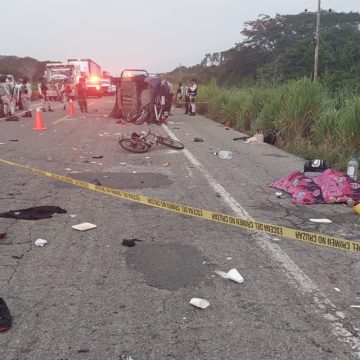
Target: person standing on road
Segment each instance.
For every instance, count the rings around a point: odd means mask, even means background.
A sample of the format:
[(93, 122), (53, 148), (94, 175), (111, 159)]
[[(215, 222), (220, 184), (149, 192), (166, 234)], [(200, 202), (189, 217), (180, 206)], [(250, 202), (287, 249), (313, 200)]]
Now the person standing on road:
[(189, 92), (190, 84), (190, 80), (188, 80), (186, 85), (185, 88), (184, 92), (185, 102), (185, 110), (184, 114), (189, 114), (191, 112), (190, 107), (190, 101)]
[(196, 115), (196, 106), (195, 101), (197, 94), (197, 88), (198, 86), (196, 80), (192, 79), (194, 80), (191, 80), (191, 83), (188, 91), (190, 103), (190, 114), (188, 115), (192, 116)]
[(15, 116), (15, 107), (13, 104), (13, 100), (9, 85), (7, 82), (7, 78), (6, 75), (1, 75), (0, 78), (0, 95), (4, 108), (4, 115), (9, 118), (7, 120), (13, 120), (15, 121), (19, 119)]
[(30, 104), (32, 92), (32, 88), (28, 78), (24, 77), (22, 81), (22, 84), (20, 88), (20, 94), (21, 102), (23, 106), (23, 109), (26, 111), (23, 117), (32, 117), (31, 108), (30, 109), (31, 102)]
[(46, 83), (45, 79), (41, 79), (41, 80), (38, 85), (38, 89), (39, 95), (42, 99), (42, 109), (45, 113), (47, 111), (45, 107), (46, 107), (46, 103), (48, 106), (48, 110), (49, 112), (53, 112), (55, 110), (51, 109), (51, 103), (50, 99), (47, 95), (48, 87), (46, 84)]
[(165, 119), (168, 115), (169, 111), (170, 95), (169, 85), (164, 76), (160, 74), (160, 81), (156, 86), (154, 92), (155, 100), (155, 104), (158, 105), (163, 106), (164, 113), (161, 115), (161, 119), (159, 120), (165, 120)]
[(76, 89), (76, 97), (78, 101), (78, 104), (82, 113), (88, 113), (87, 104), (87, 87), (84, 78), (79, 78), (79, 82), (76, 86), (75, 91)]
[(61, 100), (63, 104), (64, 104), (63, 109), (66, 110), (66, 104), (69, 103), (71, 95), (72, 89), (68, 80), (65, 80), (61, 87), (60, 88)]

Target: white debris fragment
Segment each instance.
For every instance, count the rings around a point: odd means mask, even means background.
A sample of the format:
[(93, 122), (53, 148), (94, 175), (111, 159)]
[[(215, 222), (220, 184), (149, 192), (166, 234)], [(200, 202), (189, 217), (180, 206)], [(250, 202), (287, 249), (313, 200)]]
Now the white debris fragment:
[(41, 238), (37, 239), (35, 242), (35, 245), (39, 247), (43, 247), (46, 243), (47, 244), (48, 241), (44, 239), (39, 239)]

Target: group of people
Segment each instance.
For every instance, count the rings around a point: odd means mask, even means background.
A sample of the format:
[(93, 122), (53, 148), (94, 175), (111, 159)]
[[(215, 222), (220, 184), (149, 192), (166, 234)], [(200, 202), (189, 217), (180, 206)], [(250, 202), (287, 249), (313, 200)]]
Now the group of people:
[(8, 121), (15, 120), (19, 120), (15, 115), (16, 109), (25, 110), (23, 117), (30, 117), (32, 116), (30, 107), (30, 103), (32, 94), (32, 88), (28, 78), (26, 77), (21, 78), (16, 82), (12, 75), (0, 75), (0, 116), (5, 117)]
[[(181, 81), (176, 91), (176, 106), (181, 107), (183, 100), (185, 104), (185, 114), (192, 116), (196, 115), (196, 107), (195, 100), (196, 100), (198, 84), (195, 79), (189, 79), (184, 87)], [(167, 81), (164, 75), (160, 75), (160, 81), (157, 85), (155, 89), (155, 98), (157, 97), (161, 100), (161, 105), (165, 105), (165, 110), (170, 113), (172, 104), (173, 94), (172, 87), (171, 83)]]
[[(0, 75), (0, 118), (5, 117), (7, 121), (15, 121), (19, 119), (15, 114), (17, 109), (18, 110), (22, 111), (22, 117), (32, 117), (31, 108), (32, 86), (28, 77), (19, 78), (17, 82), (12, 75)], [(88, 112), (87, 105), (87, 86), (84, 78), (80, 78), (78, 83), (75, 87), (75, 92), (81, 112), (86, 113)], [(51, 112), (54, 111), (51, 106), (51, 99), (48, 95), (48, 86), (45, 79), (41, 79), (38, 84), (38, 90), (39, 96), (42, 100), (42, 111), (46, 112), (47, 111)], [(61, 100), (64, 105), (64, 110), (66, 110), (66, 106), (69, 102), (71, 97), (72, 89), (69, 82), (65, 80), (60, 87)]]
[(197, 84), (196, 80), (192, 79), (188, 80), (185, 86), (180, 82), (177, 89), (176, 94), (176, 103), (177, 107), (182, 107), (181, 105), (184, 98), (185, 108), (185, 114), (190, 114), (188, 115), (192, 116), (196, 115), (196, 105), (195, 100), (196, 100), (198, 84)]

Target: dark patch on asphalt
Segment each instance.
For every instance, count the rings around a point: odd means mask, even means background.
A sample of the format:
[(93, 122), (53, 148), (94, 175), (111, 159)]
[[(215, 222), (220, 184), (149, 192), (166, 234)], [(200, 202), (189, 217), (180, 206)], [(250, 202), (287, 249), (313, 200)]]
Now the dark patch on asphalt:
[(180, 288), (197, 285), (206, 279), (205, 275), (209, 272), (209, 268), (203, 263), (205, 259), (203, 254), (193, 246), (180, 244), (169, 244), (163, 245), (140, 243), (136, 246), (127, 250), (127, 266), (131, 269), (135, 270), (142, 274), (148, 285), (160, 289), (175, 290)]
[(277, 154), (263, 154), (264, 156), (268, 156), (280, 158), (289, 158), (289, 156)]
[[(85, 172), (83, 173), (68, 174), (69, 177), (76, 179), (85, 181), (90, 183), (94, 183), (94, 179), (101, 183), (102, 186), (111, 188), (116, 189), (132, 189), (155, 188), (171, 185), (172, 183), (168, 176), (158, 173), (143, 172), (133, 173), (104, 172)], [(56, 182), (56, 186), (64, 188), (72, 187), (72, 185), (66, 183), (60, 182)]]

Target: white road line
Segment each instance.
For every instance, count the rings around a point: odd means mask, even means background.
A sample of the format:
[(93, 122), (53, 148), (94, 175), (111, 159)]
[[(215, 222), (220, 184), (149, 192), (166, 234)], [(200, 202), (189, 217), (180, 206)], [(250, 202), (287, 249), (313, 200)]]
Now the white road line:
[[(360, 359), (360, 339), (346, 329), (344, 323), (349, 324), (349, 321), (344, 321), (345, 318), (344, 313), (337, 311), (336, 307), (316, 285), (295, 263), (278, 245), (271, 242), (269, 235), (256, 233), (254, 237), (257, 242), (262, 249), (271, 256), (273, 260), (277, 263), (293, 287), (305, 295), (311, 296), (315, 304), (314, 308), (315, 312), (321, 315), (329, 323), (332, 333), (340, 341), (349, 345), (353, 351), (352, 354), (356, 356)], [(227, 192), (225, 188), (216, 181), (213, 177), (202, 165), (188, 149), (184, 149), (183, 153), (186, 157), (204, 176), (215, 192), (220, 193), (223, 200), (233, 211), (237, 216), (252, 219), (248, 212)], [(172, 138), (179, 141), (175, 134), (165, 125), (162, 126)]]

